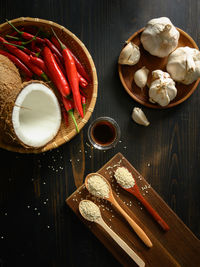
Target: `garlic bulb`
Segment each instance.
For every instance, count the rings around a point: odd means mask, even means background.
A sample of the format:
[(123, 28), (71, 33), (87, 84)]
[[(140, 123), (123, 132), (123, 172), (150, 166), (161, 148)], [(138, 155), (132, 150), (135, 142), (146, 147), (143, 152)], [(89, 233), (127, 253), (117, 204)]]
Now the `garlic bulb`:
[(194, 48), (192, 48), (185, 46), (187, 47), (180, 47), (178, 48), (169, 56), (166, 68), (169, 73), (174, 80), (182, 83), (187, 85), (190, 84), (199, 78), (200, 78), (200, 51)]
[(148, 126), (150, 123), (146, 117), (143, 111), (141, 111), (143, 110), (137, 107), (136, 106), (133, 110), (132, 115), (132, 119), (137, 123), (141, 125)]
[(161, 105), (162, 106), (167, 106), (170, 102), (172, 100), (176, 97), (177, 93), (177, 90), (175, 86), (175, 82), (171, 79), (169, 74), (160, 70), (156, 70), (152, 72), (153, 81), (150, 85), (149, 92), (149, 97), (150, 97), (149, 101), (153, 103), (155, 103), (155, 102)]
[(134, 76), (134, 80), (137, 86), (141, 88), (141, 89), (145, 87), (146, 86), (149, 72), (149, 71), (145, 66), (135, 72)]
[(156, 18), (149, 21), (141, 35), (141, 41), (145, 50), (146, 50), (151, 54), (162, 58), (168, 56), (171, 52), (175, 50), (178, 44), (178, 42), (180, 34), (178, 30), (176, 28), (171, 22), (169, 18), (165, 17), (160, 17), (162, 18)]
[(118, 61), (119, 64), (128, 65), (133, 65), (137, 64), (140, 58), (140, 51), (138, 46), (131, 42), (129, 42), (122, 50), (119, 56)]

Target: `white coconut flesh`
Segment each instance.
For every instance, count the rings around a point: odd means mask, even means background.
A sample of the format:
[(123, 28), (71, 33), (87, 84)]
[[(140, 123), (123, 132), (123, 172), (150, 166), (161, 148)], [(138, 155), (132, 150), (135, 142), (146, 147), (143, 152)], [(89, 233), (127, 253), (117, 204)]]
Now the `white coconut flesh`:
[(59, 103), (54, 93), (46, 86), (40, 83), (31, 83), (22, 89), (15, 102), (12, 114), (12, 119), (13, 127), (17, 137), (22, 141), (25, 145), (33, 147), (39, 147), (43, 146), (53, 139), (56, 135), (60, 127), (61, 121), (61, 112)]

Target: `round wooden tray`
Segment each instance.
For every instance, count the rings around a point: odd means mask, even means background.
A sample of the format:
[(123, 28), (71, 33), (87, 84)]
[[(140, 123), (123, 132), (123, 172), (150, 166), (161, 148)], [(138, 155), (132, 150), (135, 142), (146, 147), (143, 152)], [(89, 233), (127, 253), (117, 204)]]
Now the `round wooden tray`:
[[(154, 70), (158, 69), (166, 71), (166, 66), (168, 57), (162, 58), (157, 57), (150, 54), (144, 49), (141, 43), (140, 38), (142, 32), (143, 32), (144, 28), (143, 28), (133, 34), (128, 40), (128, 42), (131, 41), (135, 44), (139, 46), (141, 55), (139, 62), (133, 66), (129, 66), (118, 64), (118, 68), (120, 79), (124, 88), (131, 97), (136, 101), (143, 105), (151, 108), (158, 109), (170, 108), (179, 104), (186, 100), (194, 92), (198, 85), (200, 78), (196, 81), (189, 85), (185, 85), (180, 83), (176, 83), (177, 93), (176, 98), (172, 101), (167, 106), (163, 107), (157, 104), (152, 104), (154, 103), (149, 102), (148, 89), (147, 85), (142, 91), (135, 83), (134, 80), (134, 73), (139, 69), (144, 66), (145, 66), (150, 70), (149, 74)], [(197, 45), (193, 39), (186, 33), (182, 29), (176, 28), (180, 33), (179, 44), (178, 42), (178, 47), (189, 46), (189, 47), (199, 49)], [(149, 75), (150, 80), (151, 75)]]
[[(75, 111), (75, 117), (77, 121), (79, 130), (81, 130), (88, 121), (94, 109), (96, 101), (97, 95), (97, 85), (98, 85), (96, 69), (94, 63), (90, 54), (85, 46), (74, 34), (64, 27), (54, 22), (41, 19), (37, 18), (21, 17), (10, 21), (17, 27), (22, 26), (36, 26), (52, 34), (51, 28), (53, 28), (62, 42), (66, 44), (68, 47), (76, 56), (85, 68), (91, 80), (88, 85), (86, 92), (88, 96), (86, 106), (86, 112), (84, 118), (81, 118)], [(20, 146), (8, 144), (4, 143), (1, 137), (1, 132), (0, 135), (0, 147), (6, 149), (10, 151), (22, 153), (39, 153), (47, 151), (58, 147), (66, 142), (70, 141), (77, 133), (75, 129), (74, 124), (69, 116), (69, 125), (67, 128), (64, 119), (62, 121), (61, 127), (59, 132), (55, 139), (42, 148), (36, 149), (27, 149)], [(0, 34), (3, 36), (10, 33), (12, 30), (8, 23), (4, 23), (0, 25)]]

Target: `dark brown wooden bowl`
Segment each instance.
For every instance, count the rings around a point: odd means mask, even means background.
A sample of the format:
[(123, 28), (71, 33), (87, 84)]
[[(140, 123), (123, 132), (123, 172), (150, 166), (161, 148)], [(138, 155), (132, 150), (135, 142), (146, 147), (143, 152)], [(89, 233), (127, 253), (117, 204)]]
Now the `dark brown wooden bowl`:
[[(149, 101), (148, 90), (149, 90), (147, 86), (142, 90), (135, 84), (134, 79), (134, 73), (139, 69), (144, 66), (148, 67), (150, 75), (153, 70), (159, 69), (165, 71), (166, 71), (166, 66), (168, 57), (162, 58), (157, 57), (150, 54), (144, 49), (141, 43), (140, 38), (142, 32), (143, 32), (144, 28), (143, 28), (133, 34), (128, 40), (139, 46), (141, 55), (139, 62), (135, 66), (130, 66), (118, 64), (118, 68), (120, 79), (124, 88), (131, 97), (136, 101), (145, 106), (156, 109), (170, 108), (179, 104), (188, 99), (198, 86), (200, 79), (196, 81), (189, 85), (185, 85), (181, 83), (176, 82), (177, 94), (176, 98), (172, 101), (167, 106), (163, 107), (158, 104), (154, 104)], [(178, 47), (189, 46), (189, 47), (199, 49), (197, 45), (193, 39), (185, 32), (177, 27), (177, 29), (180, 33), (180, 39), (179, 37)], [(148, 82), (151, 78), (151, 75), (148, 76)]]

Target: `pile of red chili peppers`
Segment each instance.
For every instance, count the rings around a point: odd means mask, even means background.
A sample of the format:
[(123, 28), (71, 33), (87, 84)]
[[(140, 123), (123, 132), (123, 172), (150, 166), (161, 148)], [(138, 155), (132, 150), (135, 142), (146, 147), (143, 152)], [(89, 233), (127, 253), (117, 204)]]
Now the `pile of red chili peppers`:
[(35, 75), (37, 79), (39, 78), (44, 80), (47, 82), (52, 81), (60, 93), (64, 108), (62, 108), (66, 124), (68, 125), (68, 120), (67, 113), (71, 116), (76, 128), (76, 131), (79, 132), (78, 126), (74, 116), (74, 109), (77, 110), (81, 117), (84, 117), (85, 111), (87, 94), (84, 92), (88, 85), (90, 79), (84, 67), (72, 52), (58, 38), (53, 29), (52, 28), (53, 35), (49, 38), (44, 38), (37, 36), (42, 32), (34, 27), (25, 27), (18, 29), (14, 25), (7, 21), (10, 26), (15, 30), (12, 33), (3, 37), (0, 36), (0, 43), (4, 49), (0, 49), (0, 54), (1, 54), (9, 58), (18, 68), (26, 81), (30, 80)]

